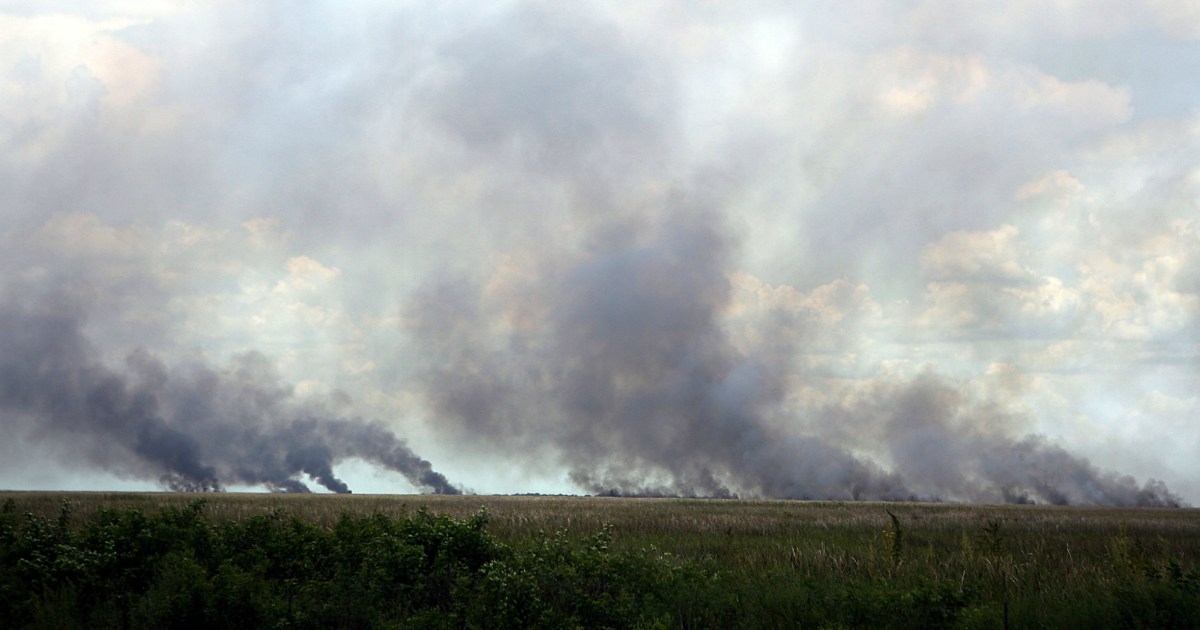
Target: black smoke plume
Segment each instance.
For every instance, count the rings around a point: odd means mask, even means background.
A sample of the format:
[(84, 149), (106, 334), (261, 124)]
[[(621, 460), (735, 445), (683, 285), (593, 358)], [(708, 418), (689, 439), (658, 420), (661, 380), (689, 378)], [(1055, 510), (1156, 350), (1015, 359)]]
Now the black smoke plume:
[(402, 473), (413, 485), (432, 493), (455, 494), (461, 492), (380, 423), (335, 416), (316, 402), (296, 399), (290, 387), (278, 380), (268, 359), (254, 352), (238, 356), (225, 369), (193, 364), (170, 367), (144, 350), (128, 356), (125, 371), (103, 365), (80, 331), (81, 316), (77, 307), (21, 304), (13, 299), (0, 305), (0, 417), (6, 433), (66, 446), (85, 463), (135, 478), (156, 478), (173, 491), (218, 491), (230, 484), (264, 485), (277, 492), (309, 492), (308, 486), (297, 478), (304, 473), (328, 490), (343, 493), (351, 491), (333, 472), (334, 464), (354, 456)]

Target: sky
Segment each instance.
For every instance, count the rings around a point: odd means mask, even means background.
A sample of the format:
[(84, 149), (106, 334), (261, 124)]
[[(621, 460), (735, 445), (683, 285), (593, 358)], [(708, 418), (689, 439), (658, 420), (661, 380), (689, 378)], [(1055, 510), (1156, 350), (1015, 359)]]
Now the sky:
[(562, 493), (1154, 505), (1200, 504), (1200, 65), (1200, 4), (1173, 0), (737, 2), (238, 2), (0, 1), (0, 442), (0, 489)]

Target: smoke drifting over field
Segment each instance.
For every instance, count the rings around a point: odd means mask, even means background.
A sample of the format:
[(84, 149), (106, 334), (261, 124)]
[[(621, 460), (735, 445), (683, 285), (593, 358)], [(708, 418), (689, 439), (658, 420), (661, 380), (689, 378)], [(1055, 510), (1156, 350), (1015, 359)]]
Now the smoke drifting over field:
[(280, 492), (310, 492), (297, 477), (304, 473), (332, 492), (345, 493), (351, 489), (333, 474), (334, 464), (355, 456), (402, 474), (416, 487), (439, 494), (456, 494), (460, 491), (380, 424), (335, 416), (317, 404), (296, 399), (261, 354), (242, 354), (222, 370), (194, 364), (169, 368), (146, 351), (129, 355), (125, 371), (117, 371), (100, 364), (78, 330), (79, 322), (71, 309), (24, 308), (3, 304), (0, 313), (0, 405), (8, 434), (31, 432), (36, 438), (66, 445), (72, 457), (126, 475), (159, 478), (164, 486), (179, 491), (215, 491), (229, 484), (262, 485)]
[(1056, 3), (1052, 17), (1030, 2), (963, 7), (956, 3), (646, 3), (498, 1), (481, 10), (452, 3), (181, 3), (148, 1), (49, 11), (32, 2), (1, 11), (0, 60), (0, 427), (0, 487), (72, 486), (92, 471), (179, 488), (254, 487), (395, 490), (359, 462), (397, 472), (422, 491), (549, 492), (1167, 505), (1200, 501), (1200, 397), (1200, 118), (1197, 114), (1200, 37), (1195, 14), (1165, 2)]
[(764, 347), (737, 350), (720, 323), (731, 296), (731, 284), (722, 271), (729, 244), (712, 212), (674, 208), (660, 225), (630, 232), (574, 259), (535, 262), (535, 269), (563, 269), (552, 277), (532, 279), (519, 308), (538, 314), (492, 345), (471, 331), (501, 329), (512, 303), (489, 304), (483, 290), (464, 284), (436, 286), (427, 291), (412, 314), (424, 355), (433, 358), (425, 381), (444, 431), (455, 441), (523, 453), (551, 452), (570, 468), (570, 479), (589, 492), (633, 496), (754, 496), (797, 499), (938, 500), (1178, 507), (1181, 499), (1156, 480), (1139, 486), (1133, 478), (1097, 469), (1086, 460), (1034, 436), (1012, 436), (1004, 409), (986, 401), (970, 401), (934, 375), (883, 382), (856, 393), (856, 399), (816, 412), (817, 417), (770, 423), (788, 393), (789, 352), (778, 347), (780, 336), (770, 335)]

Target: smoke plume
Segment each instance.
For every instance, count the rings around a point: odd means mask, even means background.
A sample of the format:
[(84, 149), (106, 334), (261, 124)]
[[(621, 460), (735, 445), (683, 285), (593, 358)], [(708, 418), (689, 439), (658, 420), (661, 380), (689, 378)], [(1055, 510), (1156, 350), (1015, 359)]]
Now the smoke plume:
[(1178, 507), (1181, 499), (1155, 480), (1140, 486), (1132, 478), (1097, 469), (1086, 460), (1035, 436), (1014, 437), (1008, 427), (1015, 424), (1001, 404), (971, 399), (934, 374), (854, 385), (836, 404), (798, 409), (785, 405), (790, 393), (788, 335), (766, 333), (758, 347), (738, 349), (723, 318), (733, 291), (725, 267), (730, 244), (717, 214), (684, 202), (656, 225), (610, 225), (600, 247), (530, 262), (541, 274), (512, 296), (462, 280), (430, 286), (411, 313), (424, 356), (430, 357), (424, 385), (448, 438), (481, 448), (553, 457), (570, 470), (570, 480), (590, 493), (645, 496), (763, 497), (805, 499), (938, 500)]
[(332, 466), (348, 458), (359, 458), (403, 474), (414, 486), (433, 493), (456, 494), (460, 491), (379, 423), (332, 415), (317, 402), (297, 399), (289, 386), (279, 381), (266, 357), (252, 352), (237, 357), (224, 369), (195, 364), (169, 367), (145, 350), (130, 354), (122, 371), (101, 364), (81, 331), (78, 308), (17, 305), (14, 300), (0, 306), (0, 415), (7, 433), (26, 432), (42, 440), (67, 445), (86, 463), (135, 478), (158, 478), (164, 486), (176, 491), (218, 491), (230, 484), (264, 485), (277, 492), (310, 492), (298, 476), (305, 474), (330, 491), (344, 493), (351, 491), (334, 473)]
[[(800, 365), (814, 347), (835, 345), (842, 354), (853, 352), (853, 342), (831, 341), (838, 317), (803, 322), (785, 309), (768, 308), (752, 322), (740, 322), (732, 277), (746, 258), (738, 222), (740, 200), (760, 174), (740, 162), (772, 168), (732, 139), (720, 154), (690, 161), (683, 122), (685, 76), (668, 72), (669, 63), (641, 45), (590, 25), (585, 35), (570, 30), (581, 18), (536, 12), (503, 14), (480, 35), (440, 51), (456, 71), (434, 86), (440, 113), (430, 121), (477, 158), (511, 166), (505, 175), (531, 188), (550, 179), (576, 209), (560, 239), (545, 238), (552, 213), (513, 214), (505, 233), (516, 245), (492, 238), (493, 260), (505, 261), (494, 273), (451, 275), (438, 270), (407, 308), (423, 393), (444, 439), (499, 458), (518, 452), (526, 462), (549, 462), (585, 491), (608, 494), (907, 500), (912, 499), (1171, 505), (1180, 499), (1155, 482), (1140, 486), (1022, 430), (1021, 414), (996, 401), (1003, 392), (959, 393), (955, 383), (934, 375), (830, 376)], [(916, 226), (928, 220), (931, 203), (946, 208), (942, 231), (959, 226), (983, 200), (957, 193), (930, 200), (919, 185), (910, 199), (881, 183), (901, 165), (885, 161), (872, 184), (847, 179), (856, 194), (825, 187), (831, 196), (779, 225), (805, 225), (794, 259), (818, 270), (845, 255), (861, 259), (865, 245), (849, 235), (883, 234), (906, 261), (929, 240)], [(947, 189), (998, 169), (988, 160), (938, 159), (954, 166)], [(487, 32), (561, 44), (552, 47), (495, 46)], [(957, 130), (944, 148), (939, 135), (925, 138), (936, 153), (957, 155), (962, 143)], [(925, 149), (905, 140), (904, 152)], [(848, 171), (871, 170), (867, 160)], [(779, 198), (780, 213), (794, 201)], [(814, 398), (805, 389), (829, 390)], [(924, 181), (925, 170), (908, 180)]]
[[(0, 60), (0, 420), (0, 484), (49, 487), (64, 465), (195, 490), (250, 483), (287, 491), (364, 487), (345, 460), (398, 470), (424, 491), (456, 490), (377, 418), (403, 417), (455, 478), (487, 491), (1145, 505), (1200, 501), (1197, 369), (1200, 364), (1200, 125), (1193, 92), (1198, 42), (1170, 3), (1065, 3), (1049, 23), (1035, 2), (959, 10), (953, 21), (927, 3), (691, 3), (501, 0), (478, 12), (450, 3), (86, 3), (87, 11), (25, 3), (0, 15)], [(309, 396), (326, 387), (348, 394)]]

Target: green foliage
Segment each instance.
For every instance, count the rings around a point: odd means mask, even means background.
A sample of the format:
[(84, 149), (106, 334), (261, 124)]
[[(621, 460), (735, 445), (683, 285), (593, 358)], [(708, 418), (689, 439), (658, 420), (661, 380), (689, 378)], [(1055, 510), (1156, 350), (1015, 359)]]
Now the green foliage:
[(139, 510), (101, 511), (79, 529), (71, 529), (69, 504), (54, 521), (28, 514), (19, 523), (10, 508), (0, 514), (0, 616), (11, 627), (209, 627), (370, 628), (396, 626), (505, 628), (646, 627), (663, 620), (674, 626), (681, 597), (670, 590), (706, 583), (703, 571), (665, 557), (610, 552), (611, 526), (578, 542), (562, 531), (518, 550), (500, 543), (486, 532), (487, 511), (462, 520), (421, 510), (408, 517), (342, 515), (335, 525), (326, 528), (279, 511), (215, 525), (203, 515), (204, 503), (198, 500), (182, 509), (168, 508), (149, 516)]
[[(459, 516), (378, 503), (390, 509), (328, 514), (328, 506), (353, 504), (335, 497), (278, 502), (273, 496), (231, 515), (228, 506), (251, 499), (217, 497), (148, 503), (45, 502), (41, 495), (0, 503), (0, 625), (6, 628), (401, 628), (766, 628), (789, 627), (980, 628), (1020, 627), (1200, 627), (1199, 518), (1187, 511), (1097, 513), (1092, 511), (906, 506), (899, 515), (868, 505), (743, 502), (570, 500), (558, 511), (544, 509), (559, 499), (490, 504), (501, 510), (458, 511)], [(580, 517), (603, 506), (615, 525)], [(571, 534), (581, 524), (588, 536)]]

